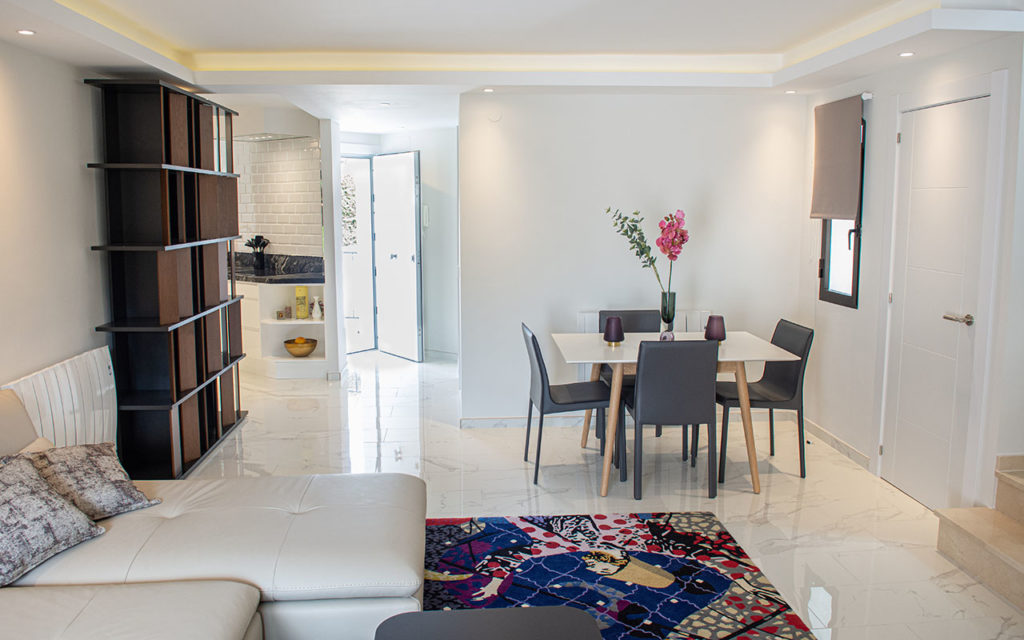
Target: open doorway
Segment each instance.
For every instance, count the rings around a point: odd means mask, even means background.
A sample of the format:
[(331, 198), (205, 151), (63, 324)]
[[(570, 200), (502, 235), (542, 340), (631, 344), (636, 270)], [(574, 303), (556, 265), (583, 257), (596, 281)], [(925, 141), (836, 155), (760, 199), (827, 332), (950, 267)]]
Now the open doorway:
[(343, 255), (340, 263), (342, 280), (347, 354), (374, 349), (420, 363), (424, 355), (423, 336), (419, 151), (341, 158), (341, 225)]

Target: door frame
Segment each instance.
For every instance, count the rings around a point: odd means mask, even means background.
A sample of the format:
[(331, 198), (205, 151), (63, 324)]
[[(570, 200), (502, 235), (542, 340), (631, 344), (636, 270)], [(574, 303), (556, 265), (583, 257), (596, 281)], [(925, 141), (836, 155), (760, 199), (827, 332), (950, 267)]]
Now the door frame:
[[(416, 288), (417, 359), (409, 361), (420, 363), (424, 361), (425, 350), (424, 343), (423, 306), (422, 249), (422, 191), (420, 161), (420, 150), (410, 150), (375, 154), (371, 155), (371, 195), (373, 191), (373, 159), (381, 156), (403, 155), (409, 153), (414, 155), (415, 195), (414, 231), (416, 259)], [(381, 352), (378, 336), (377, 305), (376, 230), (374, 225), (373, 245), (374, 249), (373, 257), (374, 271), (374, 314), (375, 342), (377, 350)], [(373, 216), (376, 216), (375, 199), (371, 199)], [(383, 353), (404, 359), (410, 359), (383, 350)]]
[[(369, 348), (351, 352), (346, 352), (346, 356), (378, 349), (377, 324), (377, 298), (376, 275), (375, 214), (373, 199), (373, 155), (359, 154), (339, 154), (339, 159), (365, 159), (369, 161), (370, 205), (370, 227), (371, 239), (370, 243), (371, 253), (371, 271), (373, 318), (373, 346)], [(342, 317), (342, 322), (346, 318)], [(344, 259), (342, 256), (342, 265)]]
[[(1000, 249), (1000, 232), (1003, 216), (1003, 190), (1005, 174), (1005, 142), (1008, 72), (1001, 70), (939, 86), (898, 95), (896, 101), (896, 131), (900, 132), (904, 113), (985, 97), (990, 98), (986, 154), (986, 167), (980, 243), (975, 341), (963, 473), (959, 483), (964, 504), (991, 504), (994, 484), (983, 480), (983, 475), (992, 473), (985, 463), (986, 459), (994, 461), (997, 431), (989, 426), (991, 381), (994, 376), (994, 329), (1000, 302), (998, 296)], [(882, 476), (882, 449), (887, 427), (895, 417), (889, 392), (890, 378), (897, 347), (892, 344), (894, 322), (892, 298), (896, 272), (897, 224), (901, 170), (899, 144), (894, 144), (894, 173), (890, 223), (888, 279), (886, 290), (884, 349), (881, 360), (881, 398), (879, 410), (878, 450), (872, 453), (873, 468)]]

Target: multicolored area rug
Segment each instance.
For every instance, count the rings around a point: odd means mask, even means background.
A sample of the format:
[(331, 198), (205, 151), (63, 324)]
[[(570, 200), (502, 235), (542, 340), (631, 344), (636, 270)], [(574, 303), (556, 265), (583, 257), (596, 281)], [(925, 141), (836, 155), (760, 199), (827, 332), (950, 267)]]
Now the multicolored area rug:
[(433, 519), (427, 522), (424, 610), (566, 605), (582, 609), (595, 616), (604, 639), (770, 639), (812, 640), (814, 636), (711, 512)]

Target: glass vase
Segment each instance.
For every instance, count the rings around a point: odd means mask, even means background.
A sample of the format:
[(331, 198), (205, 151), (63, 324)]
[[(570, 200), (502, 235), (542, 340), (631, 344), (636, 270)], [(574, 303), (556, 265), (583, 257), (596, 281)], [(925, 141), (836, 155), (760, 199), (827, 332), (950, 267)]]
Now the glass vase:
[(674, 321), (676, 310), (676, 292), (662, 292), (661, 297), (661, 317), (663, 324), (663, 331), (674, 331)]

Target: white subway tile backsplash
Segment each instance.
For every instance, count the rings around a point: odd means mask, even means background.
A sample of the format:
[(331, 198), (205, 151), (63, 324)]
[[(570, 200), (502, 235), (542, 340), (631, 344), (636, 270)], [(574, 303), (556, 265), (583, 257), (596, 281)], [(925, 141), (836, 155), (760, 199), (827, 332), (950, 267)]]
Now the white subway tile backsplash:
[(244, 250), (244, 239), (259, 234), (268, 237), (272, 243), (268, 248), (269, 253), (322, 256), (322, 230), (320, 170), (320, 149), (318, 140), (305, 138), (265, 142), (236, 142), (236, 171), (240, 174), (239, 187), (239, 223), (243, 241), (236, 243), (236, 250)]

